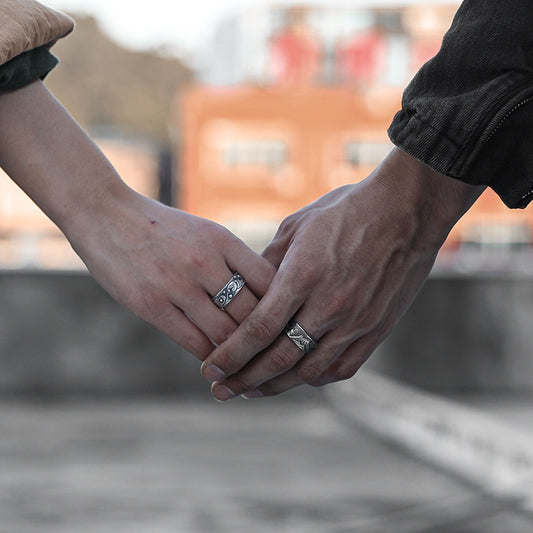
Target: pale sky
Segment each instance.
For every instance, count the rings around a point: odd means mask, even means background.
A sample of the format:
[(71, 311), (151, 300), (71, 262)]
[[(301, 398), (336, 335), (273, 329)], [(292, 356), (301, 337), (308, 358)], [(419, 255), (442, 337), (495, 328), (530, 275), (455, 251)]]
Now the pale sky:
[(267, 4), (292, 4), (346, 6), (393, 5), (412, 3), (435, 3), (440, 0), (271, 0), (148, 0), (41, 0), (46, 4), (53, 8), (74, 13), (94, 14), (100, 21), (105, 31), (120, 43), (130, 47), (140, 49), (165, 47), (171, 51), (175, 51), (186, 57), (201, 52), (202, 43), (208, 41), (212, 35), (217, 22), (229, 14), (235, 13), (244, 8)]

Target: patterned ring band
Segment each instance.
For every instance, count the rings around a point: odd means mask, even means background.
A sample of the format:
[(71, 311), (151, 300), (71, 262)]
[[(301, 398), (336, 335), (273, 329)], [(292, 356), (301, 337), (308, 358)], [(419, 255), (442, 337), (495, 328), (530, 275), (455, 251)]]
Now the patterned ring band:
[(224, 310), (227, 305), (231, 302), (238, 293), (245, 285), (245, 281), (239, 274), (235, 272), (230, 279), (226, 284), (212, 299), (213, 302), (219, 309)]
[(306, 354), (308, 354), (315, 349), (319, 344), (310, 336), (307, 333), (299, 323), (293, 320), (286, 325), (283, 331), (296, 345), (296, 346)]

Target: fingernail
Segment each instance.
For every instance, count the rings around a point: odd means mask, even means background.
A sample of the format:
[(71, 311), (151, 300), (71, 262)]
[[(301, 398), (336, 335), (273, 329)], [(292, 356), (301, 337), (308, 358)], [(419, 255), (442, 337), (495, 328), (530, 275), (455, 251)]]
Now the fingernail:
[(261, 398), (264, 396), (262, 392), (260, 390), (256, 389), (249, 391), (244, 394), (242, 394), (242, 397), (246, 399), (254, 399)]
[(219, 381), (223, 380), (226, 376), (225, 372), (216, 365), (211, 365), (202, 370), (203, 375), (208, 381), (212, 382)]
[(224, 402), (233, 398), (237, 395), (230, 389), (226, 386), (213, 383), (211, 387), (211, 392), (215, 400), (219, 402)]

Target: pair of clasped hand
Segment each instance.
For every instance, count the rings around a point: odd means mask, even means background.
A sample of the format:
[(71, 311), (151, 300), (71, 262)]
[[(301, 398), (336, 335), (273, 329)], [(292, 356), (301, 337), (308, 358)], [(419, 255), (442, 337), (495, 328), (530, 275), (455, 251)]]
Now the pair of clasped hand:
[(334, 190), (286, 218), (261, 256), (255, 253), (224, 227), (146, 198), (127, 186), (107, 159), (40, 81), (0, 96), (0, 130), (8, 133), (0, 138), (0, 165), (61, 230), (96, 280), (115, 299), (203, 361), (201, 369), (216, 399), (222, 401), (241, 395), (247, 398), (276, 395), (304, 383), (317, 386), (352, 377), (401, 317), (427, 277), (449, 231), (484, 189), (443, 176), (395, 147), (366, 180)]
[(216, 400), (224, 401), (239, 395), (250, 398), (275, 395), (303, 384), (318, 386), (352, 377), (388, 334), (406, 310), (428, 276), (438, 252), (451, 228), (481, 193), (483, 188), (466, 185), (438, 173), (395, 148), (366, 180), (334, 190), (290, 216), (282, 223), (276, 235), (260, 257), (249, 254), (235, 255), (216, 273), (221, 289), (209, 300), (223, 327), (214, 338), (218, 346), (209, 353), (196, 354), (203, 360), (202, 373), (212, 383), (211, 390)]

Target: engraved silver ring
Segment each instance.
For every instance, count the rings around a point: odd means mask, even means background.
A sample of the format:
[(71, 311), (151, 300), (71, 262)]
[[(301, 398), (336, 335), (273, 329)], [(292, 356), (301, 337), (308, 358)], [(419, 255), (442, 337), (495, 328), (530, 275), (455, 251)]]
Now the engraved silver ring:
[(230, 303), (244, 286), (245, 282), (244, 278), (235, 272), (230, 279), (226, 284), (212, 299), (213, 302), (219, 309), (224, 310), (226, 306)]
[(292, 320), (286, 326), (283, 331), (294, 343), (301, 350), (306, 354), (308, 354), (316, 348), (318, 344), (304, 329), (298, 322)]

